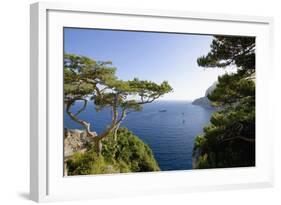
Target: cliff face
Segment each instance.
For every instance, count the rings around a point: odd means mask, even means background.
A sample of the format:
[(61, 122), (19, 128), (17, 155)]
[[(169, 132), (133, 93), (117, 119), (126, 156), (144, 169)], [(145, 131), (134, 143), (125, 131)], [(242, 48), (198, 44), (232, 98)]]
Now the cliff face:
[(210, 94), (216, 87), (217, 82), (215, 82), (206, 90), (205, 94), (206, 95), (202, 97), (194, 100), (192, 103), (193, 105), (197, 105), (208, 109), (213, 109), (213, 106), (212, 106), (210, 101), (207, 96), (209, 95), (207, 94)]

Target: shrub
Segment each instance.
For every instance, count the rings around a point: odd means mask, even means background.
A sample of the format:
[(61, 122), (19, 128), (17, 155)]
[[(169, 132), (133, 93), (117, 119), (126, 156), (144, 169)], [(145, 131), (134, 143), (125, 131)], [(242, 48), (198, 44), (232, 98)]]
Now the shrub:
[(102, 153), (99, 157), (93, 150), (93, 147), (84, 153), (78, 153), (74, 154), (72, 158), (67, 161), (68, 175), (81, 175), (96, 174), (117, 173), (138, 172), (159, 171), (160, 169), (153, 155), (152, 151), (149, 146), (131, 132), (125, 128), (119, 128), (117, 136), (117, 141), (115, 141), (113, 135), (109, 135), (103, 142), (103, 148)]

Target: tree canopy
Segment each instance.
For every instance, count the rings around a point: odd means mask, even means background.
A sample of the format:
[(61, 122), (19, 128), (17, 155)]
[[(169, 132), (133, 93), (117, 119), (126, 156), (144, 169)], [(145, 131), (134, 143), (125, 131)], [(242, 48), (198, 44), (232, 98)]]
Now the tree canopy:
[(216, 35), (211, 43), (210, 50), (207, 55), (202, 56), (197, 59), (198, 65), (204, 67), (210, 67), (214, 68), (216, 67), (221, 68), (225, 68), (233, 65), (237, 67), (239, 71), (243, 74), (251, 74), (255, 72), (255, 37), (248, 37), (226, 36), (220, 36)]

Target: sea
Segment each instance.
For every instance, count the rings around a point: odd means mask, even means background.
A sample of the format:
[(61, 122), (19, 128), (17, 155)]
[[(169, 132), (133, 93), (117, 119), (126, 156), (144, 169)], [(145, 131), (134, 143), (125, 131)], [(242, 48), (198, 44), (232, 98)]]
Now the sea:
[[(193, 105), (190, 101), (156, 101), (149, 104), (145, 104), (142, 111), (129, 113), (123, 122), (121, 126), (127, 128), (149, 145), (153, 152), (154, 156), (158, 163), (162, 171), (179, 170), (187, 170), (192, 169), (192, 153), (194, 142), (196, 136), (203, 133), (203, 128), (209, 123), (211, 115), (215, 110), (207, 109), (197, 105)], [(96, 111), (93, 103), (88, 103), (85, 111), (79, 114), (79, 118), (83, 119), (91, 123), (94, 132), (101, 133), (111, 121), (110, 109), (105, 109), (99, 112)], [(71, 129), (83, 129), (80, 125), (70, 119), (68, 115), (64, 113), (64, 127)], [(73, 107), (72, 111), (76, 111), (82, 106), (82, 102), (77, 102)]]

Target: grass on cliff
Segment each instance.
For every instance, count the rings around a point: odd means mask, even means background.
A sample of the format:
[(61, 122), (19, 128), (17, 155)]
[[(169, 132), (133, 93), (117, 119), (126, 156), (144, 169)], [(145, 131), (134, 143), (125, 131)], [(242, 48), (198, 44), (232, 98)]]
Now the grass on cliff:
[(67, 161), (68, 175), (81, 175), (100, 174), (119, 173), (136, 172), (140, 172), (159, 171), (160, 169), (154, 157), (151, 149), (140, 139), (131, 132), (125, 128), (120, 128), (118, 131), (118, 136), (117, 141), (114, 140), (112, 135), (108, 136), (103, 142), (102, 154), (99, 156), (94, 152), (91, 146), (88, 151), (84, 153), (78, 153), (74, 154), (72, 158)]

